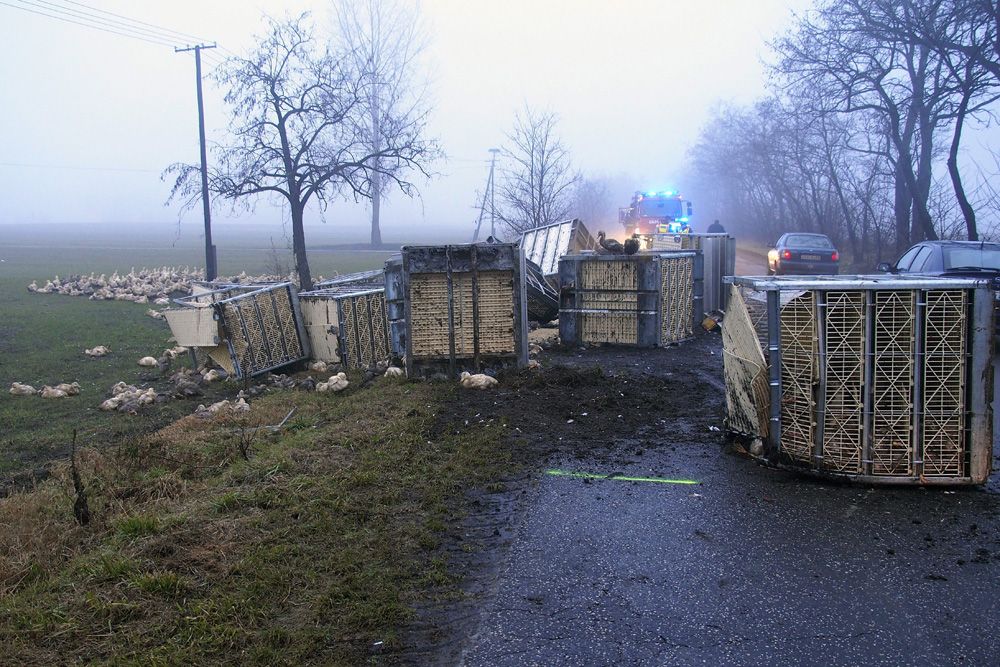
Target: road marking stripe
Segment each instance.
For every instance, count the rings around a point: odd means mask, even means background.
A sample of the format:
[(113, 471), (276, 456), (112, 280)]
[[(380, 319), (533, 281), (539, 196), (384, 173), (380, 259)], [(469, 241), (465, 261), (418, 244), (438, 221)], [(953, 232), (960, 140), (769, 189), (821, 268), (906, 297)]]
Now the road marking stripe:
[(644, 482), (667, 484), (694, 485), (698, 485), (701, 483), (695, 480), (681, 479), (654, 478), (650, 477), (612, 476), (590, 473), (576, 472), (553, 469), (549, 469), (544, 472), (551, 476), (557, 476), (588, 479), (605, 479), (621, 481)]

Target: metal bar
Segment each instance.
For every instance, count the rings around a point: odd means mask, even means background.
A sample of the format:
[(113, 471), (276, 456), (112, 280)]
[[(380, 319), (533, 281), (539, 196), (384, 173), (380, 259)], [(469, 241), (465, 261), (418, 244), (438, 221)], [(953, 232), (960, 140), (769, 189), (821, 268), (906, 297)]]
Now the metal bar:
[(767, 292), (768, 346), (770, 398), (770, 424), (768, 436), (770, 449), (773, 453), (781, 453), (781, 386), (780, 315), (780, 293), (773, 289)]
[(968, 472), (974, 483), (986, 483), (991, 473), (993, 442), (993, 422), (991, 405), (994, 398), (994, 372), (992, 350), (994, 343), (994, 296), (991, 289), (977, 288), (969, 294), (974, 299), (972, 308), (973, 316), (972, 323), (970, 372), (967, 378), (967, 410), (970, 435), (968, 440), (969, 458)]
[(926, 291), (918, 289), (915, 293), (914, 328), (915, 342), (913, 385), (912, 396), (913, 409), (911, 432), (911, 459), (909, 467), (913, 475), (919, 477), (923, 475), (923, 387), (926, 349), (925, 332), (926, 304)]
[(479, 292), (478, 279), (477, 256), (477, 249), (474, 244), (470, 249), (471, 273), (472, 303), (473, 335), (473, 363), (476, 373), (480, 372), (480, 352), (479, 329)]
[(814, 435), (813, 452), (813, 462), (816, 469), (821, 469), (824, 456), (826, 404), (827, 394), (827, 360), (826, 311), (827, 305), (825, 292), (813, 292), (816, 308), (815, 333), (818, 339), (819, 361), (819, 399), (817, 403), (816, 426)]
[(913, 278), (896, 275), (878, 274), (873, 275), (809, 277), (789, 276), (740, 276), (726, 277), (728, 282), (760, 291), (776, 289), (815, 290), (887, 290), (910, 289), (969, 289), (989, 286), (988, 281), (970, 278), (925, 277)]
[(402, 256), (401, 289), (403, 301), (404, 321), (404, 339), (402, 348), (404, 352), (404, 363), (407, 377), (413, 377), (412, 323), (412, 297), (410, 293), (410, 267), (409, 254), (404, 252)]
[(865, 475), (873, 475), (873, 444), (874, 434), (873, 430), (874, 408), (874, 380), (876, 345), (876, 325), (874, 292), (865, 291), (865, 316), (866, 322), (864, 355), (863, 390), (862, 470)]
[(449, 377), (454, 378), (456, 375), (456, 363), (455, 324), (454, 301), (454, 293), (452, 263), (451, 246), (447, 246), (445, 251), (446, 257), (446, 275), (449, 329), (448, 333), (449, 337)]

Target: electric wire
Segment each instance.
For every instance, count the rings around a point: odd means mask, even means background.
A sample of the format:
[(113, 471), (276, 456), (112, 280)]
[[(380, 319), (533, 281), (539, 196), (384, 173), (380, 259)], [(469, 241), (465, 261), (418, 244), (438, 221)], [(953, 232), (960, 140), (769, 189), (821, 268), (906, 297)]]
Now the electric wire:
[(0, 0), (0, 5), (9, 7), (56, 20), (113, 34), (142, 41), (160, 46), (174, 46), (167, 42), (157, 41), (137, 35), (98, 26), (90, 23), (86, 23), (57, 15), (48, 13), (22, 5), (17, 5)]
[(176, 41), (177, 38), (163, 32), (129, 24), (124, 22), (97, 16), (56, 3), (49, 0), (17, 0), (24, 4), (31, 5), (52, 12), (75, 19), (89, 22), (114, 29), (135, 33), (136, 35), (170, 43)]
[(205, 42), (203, 38), (187, 33), (170, 29), (154, 24), (135, 19), (119, 14), (87, 5), (83, 3), (72, 0), (62, 0), (62, 2), (81, 7), (100, 13), (116, 17), (134, 23), (139, 24), (153, 28), (162, 32), (173, 34), (195, 42)]
[[(187, 47), (192, 40), (197, 43), (206, 41), (192, 34), (174, 30), (112, 12), (100, 9), (72, 0), (0, 0), (1, 5), (60, 21), (161, 46), (176, 47), (182, 40)], [(219, 56), (210, 56), (204, 50), (202, 56), (213, 68), (225, 59)], [(84, 9), (78, 9), (60, 3), (67, 3)]]

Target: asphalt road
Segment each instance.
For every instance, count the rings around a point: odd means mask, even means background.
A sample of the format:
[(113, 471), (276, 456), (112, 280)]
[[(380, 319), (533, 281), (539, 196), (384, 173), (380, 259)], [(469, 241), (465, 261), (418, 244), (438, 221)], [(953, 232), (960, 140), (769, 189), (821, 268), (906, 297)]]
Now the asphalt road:
[(657, 443), (652, 447), (622, 440), (612, 456), (551, 461), (552, 469), (601, 475), (691, 479), (700, 484), (686, 485), (540, 475), (491, 593), (483, 605), (479, 626), (461, 658), (465, 665), (1000, 665), (1000, 486), (995, 479), (985, 489), (943, 490), (870, 488), (827, 483), (762, 467), (745, 458), (724, 452), (718, 434), (709, 430), (713, 414), (721, 416), (721, 405), (712, 405), (699, 418), (664, 421), (646, 435)]

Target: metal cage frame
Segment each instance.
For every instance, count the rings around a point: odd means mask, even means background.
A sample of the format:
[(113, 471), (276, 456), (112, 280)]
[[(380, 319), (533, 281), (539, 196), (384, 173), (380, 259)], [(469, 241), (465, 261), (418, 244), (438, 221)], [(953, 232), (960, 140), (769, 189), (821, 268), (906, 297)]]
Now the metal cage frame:
[[(766, 294), (766, 320), (757, 322), (757, 334), (764, 334), (769, 388), (766, 432), (746, 434), (766, 439), (764, 454), (769, 460), (798, 469), (875, 484), (982, 484), (989, 477), (992, 459), (992, 370), (994, 296), (987, 280), (863, 275), (822, 277), (738, 277), (730, 279), (736, 299), (740, 289)], [(727, 387), (727, 392), (747, 393), (746, 388)]]

